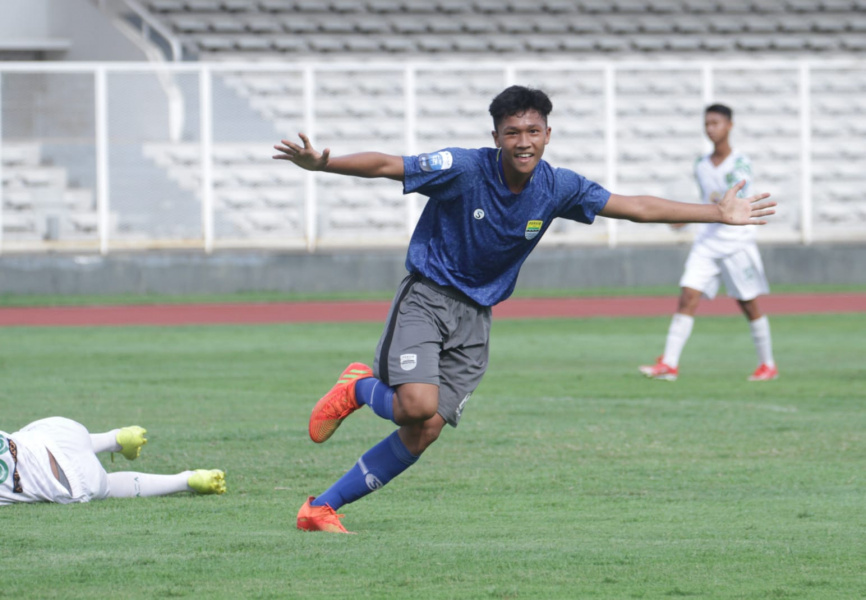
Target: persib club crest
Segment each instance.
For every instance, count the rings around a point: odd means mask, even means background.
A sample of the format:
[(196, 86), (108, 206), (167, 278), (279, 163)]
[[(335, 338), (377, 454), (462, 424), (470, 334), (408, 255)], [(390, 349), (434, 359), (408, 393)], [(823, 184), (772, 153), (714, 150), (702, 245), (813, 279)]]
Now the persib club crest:
[(449, 151), (442, 151), (434, 153), (418, 155), (419, 166), (423, 172), (431, 172), (449, 169), (453, 163), (453, 157)]
[(539, 220), (530, 220), (527, 224), (525, 231), (525, 237), (527, 240), (531, 240), (538, 236), (539, 232), (540, 233), (543, 221)]

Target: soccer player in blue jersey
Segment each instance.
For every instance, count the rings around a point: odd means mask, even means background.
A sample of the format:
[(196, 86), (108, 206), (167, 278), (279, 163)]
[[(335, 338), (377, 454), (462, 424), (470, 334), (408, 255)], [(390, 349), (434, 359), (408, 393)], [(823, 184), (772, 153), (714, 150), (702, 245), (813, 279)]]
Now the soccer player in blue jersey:
[(347, 473), (319, 496), (310, 496), (297, 515), (299, 529), (347, 533), (336, 510), (384, 486), (414, 463), (439, 436), (446, 424), (456, 427), (465, 406), (486, 371), (492, 306), (510, 297), (521, 266), (556, 217), (591, 224), (596, 215), (642, 222), (719, 222), (733, 225), (764, 224), (762, 217), (773, 213), (774, 202), (762, 202), (769, 194), (736, 198), (742, 184), (733, 186), (718, 204), (704, 205), (677, 202), (650, 196), (615, 195), (571, 170), (554, 168), (541, 159), (552, 134), (546, 120), (553, 106), (543, 91), (513, 85), (500, 93), (490, 104), (495, 148), (470, 149), (448, 148), (427, 154), (400, 157), (371, 151), (332, 158), (328, 149), (318, 153), (304, 134), (299, 135), (302, 144), (283, 139), (274, 158), (287, 160), (307, 170), (370, 178), (389, 178), (403, 182), (404, 193), (419, 192), (430, 197), (411, 238), (406, 263), (409, 274), (398, 287), (372, 366), (352, 362), (344, 371), (333, 388), (314, 406), (309, 424), (310, 437), (317, 444), (327, 440), (346, 417), (365, 404), (377, 415), (398, 425), (398, 429), (365, 453)]

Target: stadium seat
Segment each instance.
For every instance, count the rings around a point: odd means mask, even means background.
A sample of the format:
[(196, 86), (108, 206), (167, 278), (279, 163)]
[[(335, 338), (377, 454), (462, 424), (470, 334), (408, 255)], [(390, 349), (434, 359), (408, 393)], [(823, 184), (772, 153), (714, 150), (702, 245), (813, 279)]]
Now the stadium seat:
[(682, 8), (678, 0), (649, 0), (649, 8), (651, 12), (666, 14), (671, 14), (679, 12)]
[(35, 143), (13, 143), (5, 142), (2, 146), (2, 164), (7, 167), (28, 166), (35, 166), (39, 165), (41, 160), (39, 144)]
[(291, 16), (284, 16), (280, 18), (284, 31), (288, 33), (301, 35), (308, 34), (316, 34), (319, 30), (319, 25), (317, 21), (305, 16), (300, 16), (295, 15)]
[(472, 4), (476, 12), (484, 14), (488, 14), (507, 13), (509, 10), (509, 5), (503, 0), (474, 0)]
[[(447, 14), (458, 14), (471, 11), (471, 4), (463, 0), (437, 0), (435, 5), (440, 13)], [(430, 4), (429, 0), (419, 0), (423, 3)]]
[(866, 51), (866, 37), (862, 36), (848, 36), (841, 38), (840, 43), (841, 48), (853, 52), (858, 52), (858, 53)]
[(795, 12), (810, 13), (818, 12), (821, 8), (821, 4), (819, 0), (785, 0), (785, 3), (788, 9)]
[(747, 14), (751, 12), (753, 3), (751, 0), (725, 0), (718, 3), (718, 9), (723, 12), (732, 13), (745, 13)]
[(241, 33), (244, 31), (244, 22), (238, 19), (233, 19), (221, 18), (219, 19), (213, 19), (210, 23), (210, 28), (213, 32), (222, 34)]
[(594, 49), (604, 52), (622, 52), (628, 49), (629, 47), (628, 41), (618, 36), (603, 36), (596, 40), (593, 45)]
[(294, 11), (294, 4), (292, 0), (258, 0), (258, 4), (262, 11), (274, 13), (288, 13)]
[(2, 226), (4, 234), (33, 234), (38, 233), (39, 229), (36, 215), (11, 213), (4, 213), (2, 221)]
[(612, 3), (614, 10), (618, 13), (630, 13), (643, 14), (649, 10), (649, 0), (616, 0)]
[(783, 16), (785, 17), (776, 18), (775, 21), (779, 30), (786, 33), (806, 33), (811, 31), (811, 24), (809, 21), (798, 16)]
[(454, 48), (459, 52), (479, 53), (488, 50), (489, 46), (487, 40), (482, 37), (474, 36), (461, 36), (454, 39)]
[(560, 43), (557, 38), (549, 36), (545, 36), (543, 37), (530, 37), (525, 40), (526, 48), (536, 52), (554, 52), (558, 51), (560, 47)]
[(250, 32), (260, 34), (269, 34), (282, 32), (282, 26), (280, 22), (272, 18), (262, 17), (247, 19), (245, 25), (245, 29)]
[(221, 11), (220, 0), (186, 0), (185, 5), (187, 10), (191, 12), (198, 12), (215, 13)]
[(774, 36), (771, 40), (771, 48), (781, 52), (801, 52), (807, 50), (807, 39), (802, 37), (796, 36), (789, 34)]
[(428, 32), (427, 23), (423, 20), (421, 20), (414, 16), (407, 18), (398, 18), (392, 17), (387, 21), (391, 24), (391, 29), (398, 34), (411, 36)]
[(666, 43), (664, 38), (653, 35), (635, 35), (628, 38), (630, 39), (632, 48), (640, 52), (657, 52), (665, 49)]
[(510, 16), (508, 17), (498, 17), (497, 22), (499, 31), (507, 34), (526, 35), (535, 31), (535, 23), (530, 19), (528, 19), (524, 16)]
[(271, 43), (268, 38), (260, 36), (241, 36), (234, 39), (234, 47), (243, 52), (261, 52), (263, 53), (269, 51), (271, 47)]
[(497, 24), (488, 17), (478, 15), (480, 16), (464, 17), (461, 20), (464, 32), (471, 34), (491, 34), (497, 32)]
[(785, 3), (778, 0), (754, 0), (753, 5), (753, 10), (759, 13), (765, 14), (776, 13), (780, 13), (786, 11)]
[(435, 35), (433, 36), (422, 36), (415, 38), (415, 42), (418, 49), (423, 52), (436, 53), (443, 53), (451, 51), (454, 45), (452, 41), (448, 38), (440, 35)]
[(329, 12), (330, 8), (328, 5), (324, 5), (320, 0), (295, 0), (294, 5), (295, 11), (299, 13), (316, 13)]
[(449, 16), (432, 16), (425, 19), (427, 30), (436, 34), (454, 34), (462, 32), (462, 25), (459, 19)]
[(233, 13), (240, 13), (255, 10), (256, 6), (255, 2), (251, 2), (248, 0), (222, 0), (221, 3), (223, 10)]
[(20, 212), (32, 211), (35, 207), (33, 195), (29, 190), (4, 190), (3, 195), (3, 207), (4, 217), (8, 210)]
[(205, 52), (223, 52), (234, 49), (234, 43), (232, 39), (228, 37), (209, 36), (196, 37), (195, 42), (199, 49)]
[[(719, 3), (712, 0), (684, 0), (683, 5), (683, 9), (687, 12), (691, 13), (704, 14), (717, 12), (719, 9)], [(771, 1), (778, 1), (776, 0), (768, 0)]]
[(186, 10), (182, 0), (151, 0), (146, 4), (150, 10), (157, 13), (180, 12)]
[(259, 196), (255, 191), (244, 188), (238, 189), (222, 189), (216, 198), (218, 206), (231, 210), (247, 210), (259, 206), (261, 200)]
[(403, 8), (402, 2), (399, 0), (367, 0), (366, 5), (368, 10), (373, 13), (398, 13), (402, 12)]
[(297, 229), (299, 225), (294, 214), (285, 211), (265, 210), (254, 210), (243, 213), (243, 216), (255, 232), (285, 232)]
[(412, 41), (406, 38), (398, 37), (386, 37), (381, 42), (380, 46), (383, 51), (395, 53), (403, 53), (412, 51), (416, 48)]
[(609, 17), (604, 20), (606, 31), (613, 34), (627, 36), (642, 31), (641, 24), (637, 19), (630, 16), (625, 17)]
[(186, 34), (201, 33), (207, 32), (209, 30), (209, 26), (208, 22), (199, 18), (184, 15), (180, 16), (174, 17), (171, 22), (175, 31)]

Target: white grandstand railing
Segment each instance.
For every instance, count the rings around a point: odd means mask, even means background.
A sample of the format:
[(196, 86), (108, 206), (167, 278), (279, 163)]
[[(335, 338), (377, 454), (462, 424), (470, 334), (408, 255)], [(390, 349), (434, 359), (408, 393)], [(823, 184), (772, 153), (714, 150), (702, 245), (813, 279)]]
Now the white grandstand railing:
[[(319, 227), (319, 180), (315, 173), (305, 173), (303, 200), (303, 239), (271, 239), (263, 241), (251, 237), (230, 239), (218, 236), (215, 226), (213, 75), (241, 73), (297, 74), (303, 82), (303, 126), (315, 142), (317, 129), (315, 84), (317, 75), (349, 71), (358, 73), (392, 71), (403, 79), (404, 91), (403, 144), (406, 155), (418, 152), (416, 83), (418, 72), (471, 71), (501, 71), (503, 84), (516, 82), (518, 72), (570, 71), (603, 73), (604, 86), (604, 179), (599, 182), (612, 189), (618, 188), (620, 158), (618, 145), (617, 78), (622, 71), (699, 71), (701, 82), (701, 98), (705, 104), (712, 100), (716, 74), (728, 70), (776, 70), (795, 73), (798, 78), (798, 105), (799, 155), (796, 167), (799, 171), (799, 227), (769, 237), (777, 241), (809, 244), (815, 241), (839, 241), (866, 238), (862, 231), (841, 234), (830, 229), (818, 235), (813, 225), (812, 106), (811, 74), (820, 69), (853, 69), (866, 72), (866, 60), (827, 60), (817, 61), (694, 61), (660, 62), (632, 61), (581, 62), (551, 61), (544, 63), (447, 62), (287, 63), (104, 63), (0, 63), (0, 116), (2, 112), (4, 75), (36, 72), (44, 75), (77, 73), (94, 76), (96, 203), (98, 215), (98, 235), (96, 241), (62, 242), (36, 239), (13, 243), (3, 238), (3, 191), (0, 187), (0, 251), (70, 249), (80, 250), (92, 247), (103, 254), (115, 249), (143, 249), (157, 247), (199, 247), (205, 251), (233, 247), (304, 248), (309, 251), (341, 245), (364, 247), (405, 244), (419, 213), (414, 197), (408, 199), (404, 235), (382, 239), (381, 235), (343, 241), (322, 236)], [(111, 197), (111, 169), (109, 151), (109, 114), (112, 107), (106, 79), (114, 74), (193, 75), (198, 78), (199, 197), (201, 201), (201, 229), (196, 239), (126, 239), (111, 232), (111, 218), (117, 199)], [(577, 237), (550, 233), (544, 243), (576, 244), (667, 243), (683, 242), (682, 236), (650, 234), (646, 237), (623, 238), (614, 220), (606, 220), (606, 234)], [(0, 118), (0, 152), (4, 144), (3, 123)], [(489, 98), (479, 98), (479, 106), (484, 107)], [(260, 140), (269, 146), (276, 140)]]
[[(140, 20), (140, 27), (138, 32), (142, 40), (150, 41), (151, 34), (155, 33), (169, 49), (169, 59), (174, 62), (183, 61), (183, 44), (177, 36), (157, 19), (153, 17), (151, 13), (135, 0), (121, 0), (122, 5), (129, 11), (135, 14)], [(119, 13), (119, 7), (111, 4), (105, 0), (94, 0), (97, 6), (105, 13), (111, 10), (115, 13)]]

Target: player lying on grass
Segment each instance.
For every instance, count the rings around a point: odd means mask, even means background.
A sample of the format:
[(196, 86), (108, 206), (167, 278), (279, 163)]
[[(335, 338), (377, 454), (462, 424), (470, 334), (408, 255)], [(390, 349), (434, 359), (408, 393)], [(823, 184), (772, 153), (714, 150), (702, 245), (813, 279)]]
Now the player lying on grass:
[(720, 222), (733, 225), (764, 224), (760, 218), (773, 213), (774, 202), (761, 202), (768, 194), (736, 198), (742, 183), (733, 187), (718, 204), (704, 205), (677, 202), (650, 196), (615, 195), (571, 170), (553, 168), (541, 158), (552, 134), (547, 119), (553, 105), (542, 91), (514, 85), (500, 93), (490, 105), (495, 148), (470, 149), (448, 148), (428, 154), (401, 157), (372, 151), (332, 158), (328, 149), (318, 153), (303, 133), (299, 144), (283, 139), (274, 158), (287, 160), (304, 169), (360, 177), (379, 177), (402, 181), (404, 193), (420, 192), (429, 198), (410, 241), (406, 263), (409, 274), (399, 286), (374, 357), (373, 369), (359, 362), (349, 365), (329, 392), (314, 406), (309, 424), (310, 438), (319, 443), (328, 439), (347, 416), (364, 404), (379, 416), (395, 423), (399, 428), (373, 448), (325, 492), (304, 502), (296, 520), (300, 529), (346, 532), (335, 510), (382, 487), (414, 463), (439, 436), (446, 423), (455, 427), (487, 367), (491, 307), (511, 295), (521, 266), (556, 217), (591, 224), (596, 215), (640, 222)]
[(102, 452), (118, 452), (131, 461), (140, 455), (141, 448), (147, 441), (145, 437), (146, 430), (136, 425), (93, 435), (80, 423), (63, 417), (52, 417), (36, 421), (11, 434), (0, 431), (0, 505), (18, 503), (49, 502), (65, 504), (113, 498), (160, 496), (181, 492), (192, 492), (202, 494), (222, 494), (226, 491), (224, 471), (218, 470), (185, 471), (171, 476), (132, 472), (106, 473), (96, 454)]

